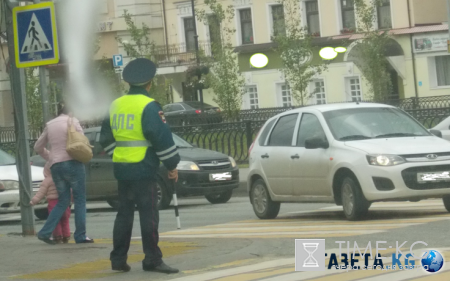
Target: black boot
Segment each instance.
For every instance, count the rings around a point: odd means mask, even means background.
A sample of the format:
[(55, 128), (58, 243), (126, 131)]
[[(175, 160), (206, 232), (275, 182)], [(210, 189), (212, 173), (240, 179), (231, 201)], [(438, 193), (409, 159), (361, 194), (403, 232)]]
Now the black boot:
[(170, 274), (179, 272), (179, 270), (175, 268), (173, 268), (167, 265), (163, 262), (160, 265), (151, 267), (149, 266), (145, 266), (144, 264), (143, 269), (145, 271), (152, 271), (157, 272)]
[(119, 271), (128, 272), (132, 269), (131, 268), (126, 262), (125, 264), (118, 266), (112, 265), (112, 270)]

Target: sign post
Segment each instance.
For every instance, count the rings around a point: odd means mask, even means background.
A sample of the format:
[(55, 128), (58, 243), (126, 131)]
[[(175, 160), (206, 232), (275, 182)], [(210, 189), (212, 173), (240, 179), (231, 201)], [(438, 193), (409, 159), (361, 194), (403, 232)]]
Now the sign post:
[[(29, 203), (33, 195), (33, 191), (31, 183), (29, 135), (25, 87), (25, 80), (24, 69), (19, 68), (39, 66), (58, 63), (59, 59), (59, 55), (58, 44), (56, 34), (56, 27), (54, 6), (52, 2), (48, 2), (25, 6), (16, 6), (11, 10), (12, 6), (18, 4), (8, 1), (8, 10), (6, 13), (8, 26), (7, 29), (8, 45), (11, 67), (10, 77), (14, 110), (17, 145), (17, 171), (19, 175), (19, 187), (22, 225), (23, 235), (35, 235), (35, 227), (33, 209)], [(46, 86), (45, 72), (41, 69), (40, 74), (44, 116), (44, 123), (48, 117), (48, 98)]]
[(17, 5), (8, 1), (6, 7), (7, 36), (8, 48), (10, 60), (10, 78), (12, 97), (14, 108), (14, 114), (17, 149), (16, 156), (17, 161), (16, 166), (19, 177), (19, 186), (20, 206), (22, 229), (22, 235), (35, 235), (35, 225), (33, 209), (29, 203), (32, 197), (31, 173), (30, 160), (29, 134), (27, 112), (25, 88), (25, 79), (24, 70), (17, 68), (14, 58), (15, 57), (14, 34), (14, 29), (12, 24), (13, 18), (13, 11), (10, 6)]

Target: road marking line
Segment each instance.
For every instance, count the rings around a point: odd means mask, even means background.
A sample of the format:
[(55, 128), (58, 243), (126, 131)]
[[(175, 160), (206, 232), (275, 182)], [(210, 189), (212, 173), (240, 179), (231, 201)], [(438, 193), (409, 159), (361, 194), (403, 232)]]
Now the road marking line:
[(379, 230), (363, 230), (345, 231), (339, 230), (337, 231), (324, 231), (306, 232), (302, 231), (296, 232), (258, 232), (236, 233), (228, 233), (206, 234), (181, 234), (177, 235), (165, 234), (161, 234), (160, 237), (167, 238), (225, 238), (223, 237), (233, 238), (252, 237), (259, 236), (261, 237), (278, 235), (279, 238), (283, 238), (286, 235), (293, 235), (297, 236), (312, 235), (318, 237), (322, 235), (330, 234), (334, 234), (332, 235), (338, 234), (359, 235), (380, 233), (385, 231)]
[(179, 278), (171, 279), (169, 280), (173, 281), (206, 281), (233, 275), (251, 272), (252, 271), (263, 270), (271, 268), (275, 268), (288, 265), (292, 266), (295, 263), (294, 258), (285, 258), (287, 259), (282, 259), (269, 261), (260, 263), (253, 265), (238, 267), (237, 268), (227, 269), (211, 272), (190, 276), (184, 276)]

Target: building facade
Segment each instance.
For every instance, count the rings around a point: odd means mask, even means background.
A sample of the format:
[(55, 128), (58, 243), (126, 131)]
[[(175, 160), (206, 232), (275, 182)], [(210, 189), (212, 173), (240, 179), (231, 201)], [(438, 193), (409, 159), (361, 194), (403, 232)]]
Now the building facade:
[[(375, 27), (381, 30), (390, 30), (392, 41), (386, 55), (389, 62), (393, 88), (392, 99), (415, 97), (435, 96), (450, 94), (450, 56), (447, 50), (448, 28), (445, 0), (384, 0), (382, 5), (376, 9), (377, 19)], [(242, 109), (265, 107), (289, 106), (297, 104), (292, 97), (290, 88), (280, 71), (281, 61), (273, 50), (275, 46), (271, 39), (275, 31), (276, 21), (283, 20), (283, 7), (275, 0), (227, 0), (219, 2), (224, 6), (232, 5), (235, 12), (234, 22), (236, 31), (233, 41), (238, 53), (240, 69), (246, 81), (246, 93), (243, 98)], [(370, 98), (361, 73), (352, 59), (352, 50), (360, 36), (353, 33), (357, 23), (353, 0), (299, 0), (301, 10), (299, 17), (310, 33), (317, 36), (316, 45), (336, 47), (345, 42), (351, 42), (346, 53), (341, 54), (328, 65), (328, 70), (312, 80), (309, 92), (314, 93), (308, 101), (309, 104), (315, 104), (366, 99)], [(164, 0), (165, 32), (169, 48), (167, 58), (159, 62), (159, 73), (164, 74), (171, 78), (175, 101), (198, 99), (198, 95), (191, 93), (184, 88), (184, 72), (191, 65), (195, 64), (194, 34), (191, 1)], [(207, 25), (196, 20), (196, 28), (200, 47), (207, 52), (213, 38)], [(269, 57), (269, 64), (262, 69), (252, 68), (249, 62), (251, 55), (256, 53), (263, 53)], [(204, 102), (213, 103), (214, 95), (209, 89), (204, 92)], [(209, 12), (203, 1), (196, 1), (195, 8)], [(318, 59), (318, 54), (313, 54), (313, 59)]]

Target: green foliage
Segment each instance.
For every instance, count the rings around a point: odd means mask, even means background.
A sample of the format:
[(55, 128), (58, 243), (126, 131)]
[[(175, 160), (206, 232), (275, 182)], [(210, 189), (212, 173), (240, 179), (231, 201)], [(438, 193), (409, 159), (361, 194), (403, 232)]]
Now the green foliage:
[[(131, 38), (131, 42), (125, 42), (121, 37), (116, 37), (116, 39), (124, 48), (130, 58), (147, 58), (155, 62), (153, 55), (156, 47), (154, 42), (150, 38), (150, 28), (143, 22), (142, 27), (138, 27), (134, 22), (130, 13), (126, 9), (123, 15), (127, 26), (127, 30), (129, 33)], [(169, 96), (171, 80), (167, 79), (161, 75), (156, 75), (153, 79), (150, 91), (150, 96), (163, 105), (171, 102)]]
[(304, 105), (307, 101), (315, 92), (310, 93), (309, 88), (310, 83), (315, 76), (327, 70), (327, 64), (313, 64), (311, 61), (313, 54), (319, 52), (318, 48), (313, 46), (313, 42), (314, 34), (309, 34), (307, 28), (301, 23), (300, 16), (300, 2), (296, 0), (280, 0), (279, 3), (283, 5), (285, 21), (277, 20), (279, 26), (275, 26), (273, 30), (286, 30), (283, 32), (278, 32), (273, 36), (273, 40), (277, 45), (275, 50), (279, 55), (283, 63), (281, 70), (289, 84), (292, 90), (291, 91), (292, 96), (299, 104)]
[(385, 56), (385, 52), (391, 39), (387, 31), (376, 30), (374, 25), (377, 19), (376, 7), (382, 3), (382, 0), (354, 0), (355, 4), (355, 10), (357, 21), (357, 32), (363, 34), (364, 38), (360, 40), (354, 48), (355, 63), (363, 74), (363, 76), (369, 87), (369, 98), (379, 102), (385, 100), (392, 91), (392, 83), (389, 71), (389, 62)]
[[(27, 110), (28, 120), (30, 129), (36, 131), (41, 129), (44, 127), (43, 116), (43, 108), (40, 85), (40, 80), (37, 68), (26, 68), (25, 71), (26, 85), (25, 92), (26, 90)], [(56, 108), (51, 106), (57, 103), (58, 98), (61, 94), (59, 90), (56, 89), (56, 85), (51, 84), (49, 95), (49, 112), (51, 117), (56, 116)]]
[(210, 68), (210, 72), (205, 77), (204, 83), (211, 87), (215, 95), (214, 100), (219, 106), (226, 117), (232, 119), (237, 116), (241, 107), (244, 90), (245, 82), (239, 70), (238, 60), (237, 55), (234, 51), (234, 47), (232, 43), (232, 38), (237, 30), (233, 28), (234, 22), (235, 11), (232, 5), (225, 7), (216, 0), (205, 0), (204, 3), (206, 7), (210, 9), (211, 13), (201, 9), (196, 11), (199, 21), (208, 25), (211, 29), (211, 57), (206, 56), (202, 57), (202, 63)]

